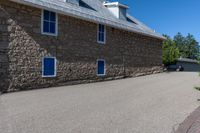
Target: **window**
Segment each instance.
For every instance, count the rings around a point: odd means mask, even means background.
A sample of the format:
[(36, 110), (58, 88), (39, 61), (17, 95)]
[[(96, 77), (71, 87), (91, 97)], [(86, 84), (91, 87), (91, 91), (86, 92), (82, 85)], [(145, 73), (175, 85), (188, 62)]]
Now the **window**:
[(105, 60), (101, 59), (98, 59), (97, 62), (97, 75), (100, 76), (104, 76), (105, 74)]
[(42, 76), (45, 77), (56, 77), (56, 58), (52, 57), (45, 57), (44, 59), (43, 57), (42, 68)]
[(105, 44), (106, 40), (105, 42), (106, 38), (106, 29), (105, 25), (99, 24), (98, 27), (98, 31), (97, 35), (98, 41), (96, 42), (100, 43)]
[(57, 36), (57, 14), (53, 12), (45, 10), (43, 10), (42, 15), (42, 27), (41, 25), (42, 29), (41, 27), (42, 31), (42, 34)]

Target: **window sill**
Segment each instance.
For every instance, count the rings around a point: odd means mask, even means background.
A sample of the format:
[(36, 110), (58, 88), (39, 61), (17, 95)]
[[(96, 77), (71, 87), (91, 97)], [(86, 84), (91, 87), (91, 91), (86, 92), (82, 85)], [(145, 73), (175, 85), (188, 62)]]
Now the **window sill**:
[(59, 35), (57, 33), (53, 34), (54, 33), (49, 33), (43, 32), (40, 34), (44, 35), (57, 37)]
[(97, 43), (104, 45), (107, 43), (105, 42), (97, 41)]
[(97, 74), (98, 77), (102, 77), (107, 75), (106, 74)]
[(47, 76), (42, 75), (42, 78), (55, 78), (56, 76), (57, 75)]

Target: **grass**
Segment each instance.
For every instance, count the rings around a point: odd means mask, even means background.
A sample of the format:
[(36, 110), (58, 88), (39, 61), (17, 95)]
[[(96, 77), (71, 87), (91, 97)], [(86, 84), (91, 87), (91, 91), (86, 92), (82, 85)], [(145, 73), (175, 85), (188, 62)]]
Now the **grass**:
[[(196, 90), (200, 91), (200, 87), (194, 87)], [(200, 73), (199, 71), (199, 75), (200, 77)]]
[(193, 87), (197, 90), (200, 91), (200, 87)]

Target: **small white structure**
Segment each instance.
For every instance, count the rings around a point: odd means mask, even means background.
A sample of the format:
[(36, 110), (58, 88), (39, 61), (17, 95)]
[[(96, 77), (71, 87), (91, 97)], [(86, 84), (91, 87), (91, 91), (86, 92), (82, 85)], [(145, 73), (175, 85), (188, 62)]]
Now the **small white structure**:
[(116, 17), (123, 20), (127, 20), (127, 10), (129, 7), (118, 2), (104, 2), (104, 6), (107, 7), (110, 12)]

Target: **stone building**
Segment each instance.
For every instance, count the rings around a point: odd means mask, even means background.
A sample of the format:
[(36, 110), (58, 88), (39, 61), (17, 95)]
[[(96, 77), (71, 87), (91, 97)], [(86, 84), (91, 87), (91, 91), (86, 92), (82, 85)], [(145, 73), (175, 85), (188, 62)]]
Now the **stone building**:
[(30, 89), (34, 89), (69, 84), (98, 81), (132, 76), (136, 76), (160, 72), (162, 68), (162, 42), (165, 38), (155, 32), (127, 13), (128, 6), (115, 2), (103, 2), (103, 0), (0, 0), (0, 92), (7, 92)]

